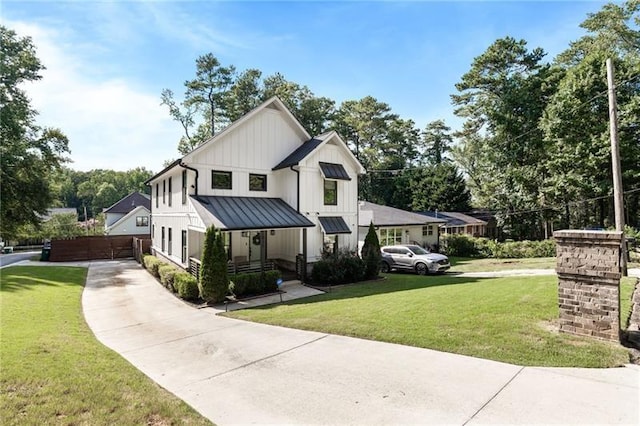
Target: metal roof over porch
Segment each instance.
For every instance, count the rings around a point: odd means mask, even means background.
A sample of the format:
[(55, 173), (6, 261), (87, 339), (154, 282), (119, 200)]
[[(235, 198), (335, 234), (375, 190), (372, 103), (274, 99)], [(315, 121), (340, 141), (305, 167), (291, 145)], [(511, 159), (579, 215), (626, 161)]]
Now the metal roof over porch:
[(219, 229), (231, 231), (236, 230), (260, 230), (315, 227), (314, 224), (280, 198), (221, 196), (190, 196), (196, 211), (206, 226), (214, 226)]

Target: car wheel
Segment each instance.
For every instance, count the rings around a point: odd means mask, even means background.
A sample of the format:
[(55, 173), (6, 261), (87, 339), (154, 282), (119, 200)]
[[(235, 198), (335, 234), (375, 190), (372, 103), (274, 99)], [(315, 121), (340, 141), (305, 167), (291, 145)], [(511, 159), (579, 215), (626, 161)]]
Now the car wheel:
[(428, 271), (427, 265), (423, 263), (417, 263), (415, 267), (416, 273), (420, 275), (426, 275)]
[(389, 264), (388, 263), (383, 261), (380, 266), (380, 272), (383, 273), (389, 273), (391, 269)]

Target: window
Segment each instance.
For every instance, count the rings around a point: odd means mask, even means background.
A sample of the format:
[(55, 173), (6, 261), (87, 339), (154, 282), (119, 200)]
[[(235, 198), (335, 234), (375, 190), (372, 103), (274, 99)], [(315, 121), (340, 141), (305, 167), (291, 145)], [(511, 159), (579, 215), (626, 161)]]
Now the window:
[(331, 180), (324, 180), (324, 205), (337, 205), (337, 181)]
[(403, 230), (400, 228), (381, 228), (380, 231), (380, 238), (379, 238), (381, 246), (386, 245), (402, 244), (403, 233)]
[(232, 172), (223, 171), (219, 171), (213, 170), (212, 173), (212, 189), (232, 189)]
[(249, 174), (249, 191), (267, 191), (267, 176), (258, 174)]
[(432, 236), (433, 234), (433, 225), (429, 225), (427, 226), (423, 226), (422, 229), (422, 235), (425, 236)]
[(163, 205), (166, 204), (166, 182), (167, 181), (163, 180), (163, 198), (162, 196), (163, 201)]
[(149, 224), (149, 217), (147, 216), (136, 216), (136, 226), (139, 227), (147, 227)]
[(159, 206), (159, 185), (157, 182), (156, 187), (156, 208), (160, 207)]
[(172, 179), (170, 176), (168, 179), (168, 205), (171, 206), (172, 204)]
[(172, 228), (168, 228), (168, 244), (167, 251), (168, 255), (171, 255), (172, 253)]
[(183, 170), (182, 175), (182, 204), (186, 204), (187, 194), (187, 170)]
[(161, 251), (164, 252), (165, 250), (165, 229), (164, 225), (161, 229)]
[(185, 263), (187, 259), (187, 232), (186, 230), (182, 230), (181, 235), (181, 248), (182, 246), (181, 255), (181, 263)]

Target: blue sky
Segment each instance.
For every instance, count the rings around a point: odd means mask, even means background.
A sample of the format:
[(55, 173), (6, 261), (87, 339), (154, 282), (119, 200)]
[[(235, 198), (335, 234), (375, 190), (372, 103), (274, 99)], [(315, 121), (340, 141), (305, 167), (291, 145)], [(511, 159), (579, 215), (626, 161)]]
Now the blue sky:
[(235, 65), (237, 69), (258, 68), (266, 76), (280, 71), (288, 79), (307, 86), (318, 96), (326, 96), (340, 102), (369, 95), (389, 104), (394, 112), (424, 128), (429, 121), (442, 118), (456, 129), (460, 124), (449, 101), (461, 76), (469, 69), (473, 60), (498, 38), (509, 36), (526, 39), (530, 47), (543, 47), (551, 59), (584, 33), (578, 26), (588, 14), (599, 11), (604, 1), (471, 1), (355, 2), (133, 1), (3, 1), (0, 10), (3, 25), (33, 39), (46, 70), (41, 81), (26, 86), (41, 125), (60, 127), (70, 139), (72, 169), (83, 170), (102, 168), (125, 170), (141, 165), (157, 173), (165, 160), (177, 158), (176, 146), (181, 134), (178, 124), (171, 121), (165, 108), (160, 105), (160, 91), (166, 87), (181, 95), (184, 81), (194, 77), (196, 57), (211, 51), (225, 65)]

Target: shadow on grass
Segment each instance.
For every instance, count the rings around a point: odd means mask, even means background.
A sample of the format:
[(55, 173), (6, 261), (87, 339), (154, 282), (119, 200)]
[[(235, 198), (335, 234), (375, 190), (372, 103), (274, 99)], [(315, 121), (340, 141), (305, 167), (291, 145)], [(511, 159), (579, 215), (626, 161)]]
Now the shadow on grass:
[(4, 268), (0, 272), (0, 292), (15, 292), (29, 290), (33, 290), (37, 287), (46, 286), (54, 286), (59, 287), (72, 285), (75, 286), (84, 286), (84, 279), (79, 280), (79, 274), (86, 274), (86, 268), (61, 266), (59, 267), (42, 267), (16, 266)]
[(326, 287), (327, 293), (315, 296), (283, 302), (282, 303), (259, 306), (251, 309), (270, 309), (275, 306), (284, 305), (299, 305), (323, 302), (331, 300), (341, 300), (358, 298), (427, 288), (465, 284), (478, 284), (483, 281), (490, 280), (502, 279), (504, 278), (459, 277), (443, 275), (433, 276), (418, 276), (410, 274), (403, 274), (394, 273), (382, 275), (387, 279), (378, 281), (372, 281), (343, 285), (335, 287)]

